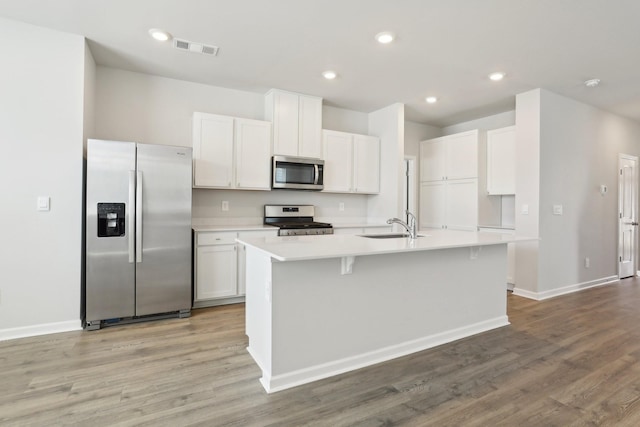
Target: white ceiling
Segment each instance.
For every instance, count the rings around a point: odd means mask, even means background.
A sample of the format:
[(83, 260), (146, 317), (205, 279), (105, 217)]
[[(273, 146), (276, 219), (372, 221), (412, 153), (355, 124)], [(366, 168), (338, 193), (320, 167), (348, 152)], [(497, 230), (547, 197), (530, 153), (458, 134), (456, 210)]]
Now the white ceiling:
[[(0, 16), (85, 36), (98, 65), (261, 93), (273, 87), (320, 96), (330, 105), (369, 113), (396, 102), (404, 103), (408, 120), (443, 126), (514, 109), (514, 95), (537, 87), (544, 88), (640, 122), (640, 0), (231, 0), (0, 0)], [(166, 29), (176, 37), (221, 47), (217, 57), (182, 52), (149, 37), (147, 30), (154, 27)], [(389, 45), (379, 45), (373, 35), (385, 30), (396, 32), (397, 40)], [(490, 82), (486, 75), (498, 69), (507, 73), (504, 82)], [(581, 82), (591, 78), (602, 79), (601, 86), (588, 90)], [(326, 81), (320, 74), (330, 68), (340, 75), (335, 81)], [(440, 101), (434, 105), (424, 103), (426, 95), (436, 95)]]

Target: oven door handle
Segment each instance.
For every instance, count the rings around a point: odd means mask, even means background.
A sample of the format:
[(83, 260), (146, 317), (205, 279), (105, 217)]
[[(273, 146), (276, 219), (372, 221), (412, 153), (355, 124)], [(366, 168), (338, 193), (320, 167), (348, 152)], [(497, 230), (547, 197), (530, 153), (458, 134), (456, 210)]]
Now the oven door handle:
[(319, 177), (319, 168), (318, 164), (314, 164), (314, 185), (318, 185)]

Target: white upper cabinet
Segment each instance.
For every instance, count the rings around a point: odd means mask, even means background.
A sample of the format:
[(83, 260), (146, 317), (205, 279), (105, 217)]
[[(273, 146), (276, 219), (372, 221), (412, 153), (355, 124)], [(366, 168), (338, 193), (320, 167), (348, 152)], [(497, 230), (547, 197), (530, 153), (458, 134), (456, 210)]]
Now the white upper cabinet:
[(269, 190), (271, 182), (270, 180), (271, 168), (270, 157), (271, 159), (271, 146), (270, 142), (271, 132), (271, 124), (268, 122), (245, 119), (235, 119), (236, 175), (236, 188), (243, 189), (256, 189)]
[(270, 190), (271, 128), (271, 123), (267, 122), (198, 112), (193, 115), (193, 131), (194, 187), (230, 189)]
[(352, 134), (341, 132), (324, 130), (323, 133), (324, 163), (325, 161), (323, 175), (325, 192), (352, 192), (353, 157)]
[(265, 118), (273, 123), (273, 154), (306, 157), (320, 158), (322, 154), (322, 135), (322, 102), (321, 98), (277, 90), (270, 90), (265, 97)]
[(487, 191), (489, 195), (511, 195), (515, 194), (515, 190), (516, 134), (516, 130), (515, 126), (512, 126), (503, 128), (487, 131)]
[(324, 192), (357, 193), (374, 194), (379, 192), (380, 185), (379, 181), (380, 171), (380, 141), (377, 137), (327, 130), (323, 130), (324, 174)]
[(232, 184), (234, 118), (230, 117), (203, 113), (194, 113), (193, 120), (193, 132), (194, 186), (201, 187), (231, 188)]
[(478, 130), (474, 130), (424, 141), (420, 143), (420, 155), (421, 181), (430, 181), (473, 178), (477, 178), (478, 174)]
[(322, 98), (299, 95), (298, 114), (299, 132), (298, 155), (304, 157), (321, 158), (322, 154)]

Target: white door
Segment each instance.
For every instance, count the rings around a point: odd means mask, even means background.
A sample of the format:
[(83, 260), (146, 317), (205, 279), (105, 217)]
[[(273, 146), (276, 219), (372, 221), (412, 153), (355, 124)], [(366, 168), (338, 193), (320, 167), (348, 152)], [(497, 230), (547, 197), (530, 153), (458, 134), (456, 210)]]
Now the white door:
[(635, 264), (636, 256), (636, 228), (638, 224), (637, 211), (637, 179), (637, 165), (638, 161), (637, 157), (620, 154), (619, 159), (619, 191), (618, 195), (619, 209), (619, 245), (618, 249), (619, 267), (619, 278), (634, 276), (636, 268)]

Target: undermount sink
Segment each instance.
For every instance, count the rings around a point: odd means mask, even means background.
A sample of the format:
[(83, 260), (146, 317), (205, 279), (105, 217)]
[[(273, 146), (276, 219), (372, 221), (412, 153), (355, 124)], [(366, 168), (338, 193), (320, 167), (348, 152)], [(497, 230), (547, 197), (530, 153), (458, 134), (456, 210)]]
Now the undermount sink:
[[(361, 237), (377, 239), (382, 239), (403, 238), (408, 238), (410, 235), (407, 233), (390, 233), (386, 234), (372, 234), (358, 235)], [(425, 235), (418, 235), (415, 237), (425, 237)]]

